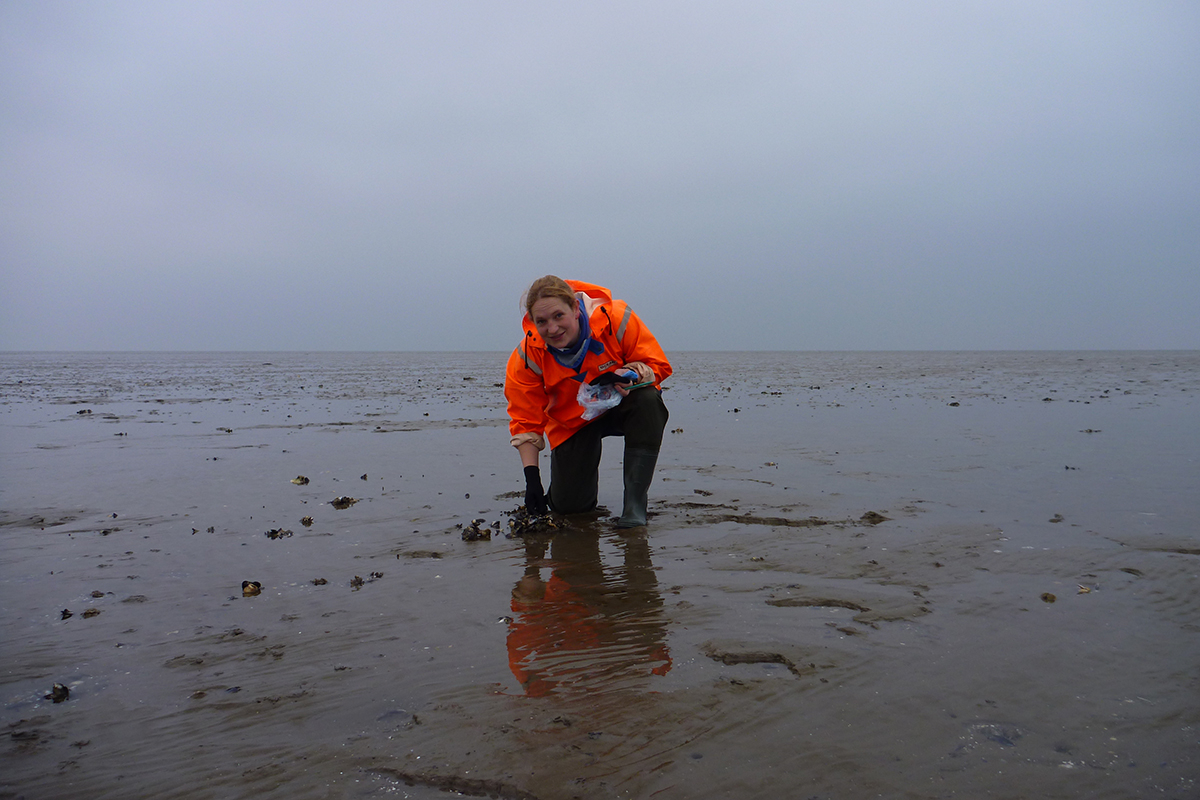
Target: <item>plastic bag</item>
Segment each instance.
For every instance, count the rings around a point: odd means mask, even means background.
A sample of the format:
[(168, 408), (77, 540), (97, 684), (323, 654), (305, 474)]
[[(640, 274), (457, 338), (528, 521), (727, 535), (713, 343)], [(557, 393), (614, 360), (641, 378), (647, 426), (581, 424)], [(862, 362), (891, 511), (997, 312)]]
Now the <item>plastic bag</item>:
[(613, 385), (594, 385), (586, 383), (582, 383), (577, 394), (577, 401), (584, 409), (582, 417), (586, 422), (598, 417), (610, 409), (620, 404), (623, 398)]

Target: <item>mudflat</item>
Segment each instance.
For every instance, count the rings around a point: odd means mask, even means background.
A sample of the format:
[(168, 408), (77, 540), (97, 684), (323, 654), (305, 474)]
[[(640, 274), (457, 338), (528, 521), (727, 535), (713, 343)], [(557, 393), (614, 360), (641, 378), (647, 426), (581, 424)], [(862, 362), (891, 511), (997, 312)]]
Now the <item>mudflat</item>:
[[(0, 798), (314, 798), (487, 796), (505, 798), (1196, 797), (1200, 778), (1200, 352), (1099, 353), (677, 353), (665, 396), (671, 414), (645, 529), (613, 531), (607, 509), (533, 528), (516, 518), (524, 480), (509, 440), (501, 386), (505, 354), (0, 354), (0, 726)], [(621, 442), (606, 442), (600, 502), (619, 511)]]

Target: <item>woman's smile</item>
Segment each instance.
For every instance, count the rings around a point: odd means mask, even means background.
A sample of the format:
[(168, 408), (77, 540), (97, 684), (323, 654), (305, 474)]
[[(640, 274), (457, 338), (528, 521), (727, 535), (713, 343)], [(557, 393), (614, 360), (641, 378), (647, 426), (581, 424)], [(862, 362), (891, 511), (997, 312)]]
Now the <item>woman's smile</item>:
[(532, 305), (531, 315), (538, 333), (547, 344), (558, 349), (568, 348), (575, 344), (580, 334), (580, 323), (577, 311), (559, 298), (542, 298)]

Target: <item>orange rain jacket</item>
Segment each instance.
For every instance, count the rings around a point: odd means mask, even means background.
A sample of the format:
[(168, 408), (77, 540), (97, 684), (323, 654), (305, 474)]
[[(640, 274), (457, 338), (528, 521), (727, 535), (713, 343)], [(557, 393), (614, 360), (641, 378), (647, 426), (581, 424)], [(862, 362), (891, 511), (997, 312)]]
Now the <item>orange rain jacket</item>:
[(558, 446), (587, 423), (582, 417), (584, 409), (576, 400), (580, 385), (604, 373), (638, 361), (652, 369), (655, 389), (672, 373), (672, 368), (656, 338), (623, 300), (613, 300), (608, 289), (589, 283), (567, 280), (589, 321), (592, 339), (603, 344), (603, 353), (588, 352), (578, 372), (561, 364), (547, 348), (528, 313), (523, 318), (524, 338), (508, 360), (505, 387), (513, 447), (530, 441), (543, 450), (547, 438), (551, 448)]

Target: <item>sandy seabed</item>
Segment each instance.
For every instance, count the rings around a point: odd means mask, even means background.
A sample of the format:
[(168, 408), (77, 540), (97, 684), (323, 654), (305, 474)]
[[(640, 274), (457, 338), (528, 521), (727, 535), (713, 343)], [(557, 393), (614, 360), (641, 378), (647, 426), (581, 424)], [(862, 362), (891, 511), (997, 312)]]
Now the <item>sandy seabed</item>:
[[(681, 353), (665, 396), (671, 414), (645, 530), (612, 531), (607, 513), (559, 520), (556, 532), (506, 537), (524, 482), (509, 444), (501, 388), (505, 354), (0, 354), (0, 700), (0, 798), (438, 798), (456, 794), (505, 798), (1197, 798), (1200, 787), (1200, 352), (1102, 353)], [(620, 440), (610, 440), (601, 473), (601, 503), (620, 510)], [(463, 541), (474, 520), (491, 538)], [(261, 594), (243, 597), (243, 580), (261, 583)], [(70, 690), (62, 703), (47, 697), (56, 683)]]

